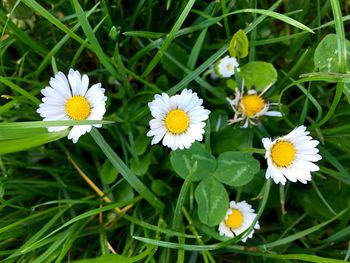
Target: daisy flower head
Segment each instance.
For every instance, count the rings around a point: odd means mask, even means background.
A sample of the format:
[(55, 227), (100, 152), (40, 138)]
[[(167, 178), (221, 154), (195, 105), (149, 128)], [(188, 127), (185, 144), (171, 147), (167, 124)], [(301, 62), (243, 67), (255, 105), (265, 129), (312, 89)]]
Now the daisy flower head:
[[(101, 87), (101, 83), (94, 84), (89, 89), (89, 79), (87, 75), (82, 75), (77, 71), (70, 69), (67, 77), (62, 72), (58, 72), (55, 76), (50, 79), (48, 86), (41, 90), (43, 96), (42, 101), (37, 111), (43, 119), (43, 121), (70, 120), (102, 120), (104, 114), (106, 110), (105, 105), (107, 98), (104, 94), (105, 90)], [(81, 135), (91, 131), (92, 125), (75, 125), (70, 131), (68, 135), (68, 139), (72, 139), (73, 143), (76, 143)], [(61, 126), (59, 127), (48, 127), (48, 132), (55, 132), (64, 130), (68, 128), (68, 126)], [(102, 124), (94, 124), (93, 126), (100, 128)]]
[(228, 78), (235, 74), (235, 72), (240, 72), (239, 65), (236, 58), (234, 57), (225, 56), (225, 57), (221, 59), (216, 63), (214, 67), (214, 71), (218, 77), (223, 78)]
[(151, 113), (154, 118), (149, 122), (150, 130), (147, 134), (147, 136), (153, 137), (151, 144), (156, 144), (162, 140), (163, 145), (167, 146), (173, 150), (180, 149), (189, 148), (194, 141), (201, 141), (203, 138), (205, 123), (209, 116), (210, 111), (206, 109), (202, 106), (203, 100), (199, 98), (196, 93), (189, 89), (184, 89), (181, 93), (170, 97), (165, 93), (157, 94), (152, 102), (148, 103)]
[(265, 157), (267, 160), (268, 167), (266, 173), (266, 179), (272, 178), (276, 184), (281, 183), (283, 186), (287, 180), (294, 182), (298, 181), (304, 184), (311, 180), (311, 172), (318, 171), (319, 167), (315, 163), (323, 158), (318, 154), (319, 150), (315, 147), (319, 144), (319, 141), (313, 139), (306, 130), (306, 126), (299, 126), (288, 134), (272, 141), (270, 138), (261, 139), (266, 150)]
[[(223, 221), (219, 225), (219, 234), (223, 236), (224, 235), (231, 238), (238, 235), (242, 233), (251, 226), (256, 216), (256, 214), (252, 206), (245, 201), (242, 201), (237, 203), (234, 201), (230, 201), (230, 207), (227, 211), (226, 215)], [(245, 243), (248, 238), (252, 238), (255, 229), (260, 229), (259, 223), (257, 221), (254, 228), (249, 235), (244, 237), (242, 240)]]
[(246, 93), (244, 90), (244, 82), (243, 80), (241, 91), (237, 88), (235, 92), (235, 99), (226, 98), (228, 102), (232, 108), (235, 113), (233, 119), (229, 119), (229, 124), (233, 124), (239, 122), (243, 123), (242, 128), (248, 128), (249, 124), (256, 125), (256, 121), (263, 116), (267, 116), (280, 117), (282, 116), (281, 112), (277, 111), (269, 111), (270, 106), (276, 104), (271, 104), (261, 96), (271, 87), (269, 86), (259, 94), (254, 90), (248, 90)]

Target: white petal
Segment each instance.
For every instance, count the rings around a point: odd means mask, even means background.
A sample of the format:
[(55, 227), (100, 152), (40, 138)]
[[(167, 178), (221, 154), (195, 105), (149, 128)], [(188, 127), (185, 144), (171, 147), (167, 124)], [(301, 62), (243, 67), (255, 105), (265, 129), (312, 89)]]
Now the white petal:
[(73, 96), (83, 96), (83, 94), (81, 94), (81, 84), (82, 86), (81, 80), (81, 76), (79, 72), (72, 69), (69, 70), (68, 78), (69, 82), (72, 92)]
[(75, 125), (77, 126), (73, 126), (73, 127), (69, 133), (68, 135), (68, 139), (70, 139), (74, 142), (72, 143), (76, 143), (80, 137), (81, 136), (90, 131), (92, 127), (91, 125)]
[(322, 157), (318, 154), (304, 154), (298, 153), (297, 155), (297, 159), (314, 162), (316, 162), (322, 159)]
[(276, 184), (281, 183), (283, 186), (286, 182), (286, 179), (285, 178), (280, 170), (275, 168), (271, 168), (270, 170), (271, 176), (274, 181)]
[(167, 131), (167, 129), (163, 126), (160, 127), (156, 129), (150, 129), (152, 130), (148, 131), (147, 136), (153, 136), (158, 134), (162, 134), (164, 135)]
[(292, 182), (296, 182), (297, 180), (297, 176), (298, 176), (293, 169), (288, 168), (284, 168), (283, 170), (282, 168), (282, 172), (285, 177), (290, 181)]
[(80, 90), (80, 94), (83, 96), (85, 96), (86, 93), (88, 88), (89, 83), (89, 79), (87, 75), (85, 73), (82, 77)]
[(272, 142), (270, 138), (263, 138), (262, 141), (263, 144), (265, 149), (268, 150), (270, 149)]
[(150, 120), (149, 124), (151, 129), (156, 129), (161, 127), (164, 126), (164, 122), (158, 119), (153, 119), (151, 120)]
[(280, 117), (282, 117), (282, 113), (278, 111), (268, 111), (264, 113), (265, 116)]
[(313, 163), (308, 161), (299, 160), (297, 161), (299, 166), (304, 167), (304, 170), (312, 171), (312, 172), (320, 170), (319, 169), (319, 167)]

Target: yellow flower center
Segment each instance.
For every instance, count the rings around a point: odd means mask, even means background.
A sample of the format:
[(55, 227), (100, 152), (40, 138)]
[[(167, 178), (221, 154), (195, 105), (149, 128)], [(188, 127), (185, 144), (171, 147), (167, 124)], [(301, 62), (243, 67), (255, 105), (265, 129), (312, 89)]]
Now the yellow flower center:
[(229, 62), (226, 66), (226, 68), (228, 71), (232, 71), (233, 67), (234, 66), (230, 63)]
[(289, 166), (293, 161), (295, 159), (295, 155), (296, 151), (294, 145), (291, 143), (287, 141), (278, 141), (272, 146), (271, 151), (271, 158), (274, 163), (278, 166), (285, 167)]
[(69, 98), (67, 102), (66, 103), (66, 111), (69, 117), (74, 120), (84, 120), (89, 116), (91, 107), (90, 108), (90, 104), (86, 98), (82, 96), (74, 96), (70, 98)]
[(229, 227), (234, 229), (240, 227), (242, 225), (243, 221), (243, 216), (241, 212), (237, 209), (232, 209), (232, 211), (230, 215), (227, 216), (229, 217), (225, 220), (225, 224)]
[(165, 119), (165, 125), (168, 131), (169, 131), (174, 134), (180, 134), (187, 130), (187, 129), (189, 125), (189, 120), (188, 116), (183, 110), (177, 109), (175, 110), (173, 110), (168, 113)]
[(242, 98), (240, 103), (246, 116), (251, 117), (260, 112), (265, 106), (265, 101), (259, 96), (255, 94), (251, 95), (246, 95)]

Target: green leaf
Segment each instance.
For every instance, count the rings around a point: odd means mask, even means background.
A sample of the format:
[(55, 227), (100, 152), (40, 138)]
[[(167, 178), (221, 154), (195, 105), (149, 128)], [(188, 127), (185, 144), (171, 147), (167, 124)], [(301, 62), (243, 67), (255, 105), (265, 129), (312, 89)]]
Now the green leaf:
[[(214, 134), (212, 142), (212, 150), (214, 154), (219, 154), (223, 152), (236, 150), (244, 148), (247, 148), (252, 146), (251, 142), (253, 138), (253, 129), (248, 128), (244, 130), (237, 125), (233, 126), (226, 126), (226, 127), (219, 131)], [(213, 128), (217, 126), (211, 124)]]
[(237, 85), (236, 81), (233, 79), (228, 79), (226, 82), (227, 87), (230, 89), (235, 91), (238, 86)]
[(198, 207), (198, 215), (201, 222), (210, 226), (214, 226), (219, 224), (224, 218), (226, 214), (227, 209), (229, 206), (229, 200), (228, 195), (224, 186), (213, 177), (209, 177), (201, 181), (197, 187), (195, 191), (195, 197)]
[(199, 181), (206, 177), (211, 175), (212, 172), (214, 172), (216, 165), (216, 161), (213, 155), (206, 150), (204, 145), (197, 142), (192, 145), (190, 149), (172, 151), (170, 155), (170, 160), (173, 167), (175, 171), (181, 178), (186, 179), (190, 172), (190, 171), (196, 161), (198, 165), (196, 171), (193, 171), (193, 176), (192, 181)]
[(230, 42), (228, 50), (231, 57), (243, 58), (247, 56), (248, 54), (249, 41), (245, 32), (241, 29), (235, 33)]
[(130, 161), (130, 167), (133, 172), (137, 175), (140, 176), (146, 174), (147, 171), (151, 162), (151, 154), (149, 153), (147, 154), (139, 157), (137, 161), (134, 157)]
[(109, 160), (106, 160), (102, 166), (100, 174), (101, 174), (102, 181), (107, 184), (111, 184), (112, 183), (117, 179), (118, 173), (118, 172), (114, 167)]
[[(330, 72), (339, 72), (340, 67), (339, 66), (339, 61), (337, 44), (337, 40), (338, 38), (336, 34), (329, 34), (323, 38), (316, 48), (314, 55), (314, 62), (316, 67), (319, 71)], [(350, 41), (346, 40), (346, 44), (347, 50), (350, 50)], [(348, 69), (350, 66), (350, 59), (348, 58), (347, 57), (347, 61)]]
[(258, 91), (262, 91), (263, 90), (267, 87), (272, 85), (276, 82), (277, 78), (277, 72), (273, 65), (270, 63), (265, 62), (261, 61), (257, 61), (255, 62), (251, 62), (244, 65), (240, 68), (240, 70), (239, 74), (248, 89), (254, 89)]
[(162, 180), (154, 180), (152, 183), (151, 187), (152, 191), (156, 193), (156, 194), (160, 196), (164, 196), (169, 195), (169, 193), (173, 192), (173, 191), (172, 187), (171, 187)]
[(124, 180), (125, 181), (120, 182), (116, 188), (115, 191), (114, 195), (115, 199), (114, 201), (119, 202), (123, 201), (130, 200), (135, 196), (134, 192), (132, 188), (128, 183), (128, 182)]
[(221, 182), (228, 185), (236, 187), (244, 186), (252, 180), (254, 176), (259, 170), (260, 166), (258, 161), (252, 157), (250, 153), (235, 152), (226, 152), (221, 154), (218, 158), (217, 163), (218, 163), (216, 171), (214, 173), (215, 178)]

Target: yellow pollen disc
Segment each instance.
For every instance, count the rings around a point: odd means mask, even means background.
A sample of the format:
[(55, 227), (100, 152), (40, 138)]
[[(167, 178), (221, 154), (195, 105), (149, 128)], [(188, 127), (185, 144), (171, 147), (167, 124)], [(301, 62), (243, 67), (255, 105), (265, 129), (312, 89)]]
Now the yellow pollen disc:
[(265, 106), (265, 102), (262, 98), (255, 94), (253, 95), (246, 95), (242, 98), (240, 103), (246, 116), (251, 117), (260, 112)]
[(188, 116), (183, 110), (177, 109), (175, 110), (173, 110), (168, 113), (165, 119), (165, 125), (168, 131), (169, 131), (174, 134), (180, 134), (186, 131), (189, 125), (189, 120)]
[(74, 96), (70, 98), (69, 98), (67, 102), (66, 103), (66, 111), (69, 117), (74, 120), (84, 120), (89, 116), (91, 107), (88, 101), (85, 97), (81, 96)]
[(233, 229), (237, 228), (241, 226), (243, 222), (243, 216), (241, 212), (237, 209), (232, 209), (232, 210), (231, 214), (229, 214), (227, 219), (225, 220), (225, 224), (229, 227)]
[(233, 68), (232, 64), (228, 63), (226, 66), (226, 69), (229, 71), (231, 71)]
[(288, 166), (292, 163), (295, 158), (295, 154), (296, 152), (293, 144), (287, 141), (279, 141), (273, 145), (271, 149), (271, 158), (275, 165), (283, 167), (287, 167)]

